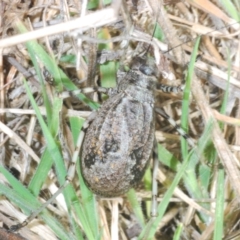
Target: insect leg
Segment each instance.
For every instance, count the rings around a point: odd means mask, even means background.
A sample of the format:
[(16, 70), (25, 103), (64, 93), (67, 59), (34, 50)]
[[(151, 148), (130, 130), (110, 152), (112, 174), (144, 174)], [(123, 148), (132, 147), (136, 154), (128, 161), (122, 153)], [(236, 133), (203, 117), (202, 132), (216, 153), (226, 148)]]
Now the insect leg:
[(163, 92), (167, 92), (167, 93), (171, 92), (176, 93), (182, 92), (184, 88), (184, 85), (176, 86), (170, 86), (159, 83), (158, 83), (156, 87)]
[(84, 123), (82, 129), (79, 134), (77, 141), (75, 150), (73, 154), (72, 160), (70, 164), (70, 166), (68, 170), (65, 183), (54, 193), (52, 197), (45, 202), (40, 208), (35, 211), (29, 216), (27, 218), (24, 222), (21, 223), (10, 227), (10, 231), (16, 231), (25, 226), (32, 221), (35, 217), (39, 215), (39, 213), (43, 211), (46, 207), (54, 201), (58, 195), (62, 193), (66, 186), (71, 182), (73, 178), (75, 173), (76, 163), (78, 159), (79, 153), (81, 149), (83, 140), (85, 135), (85, 133), (90, 124), (93, 120), (95, 118), (96, 112), (92, 112)]
[(112, 88), (106, 88), (97, 86), (95, 87), (88, 87), (80, 89), (78, 89), (71, 91), (67, 91), (60, 93), (59, 92), (59, 97), (61, 98), (65, 98), (72, 97), (76, 96), (76, 95), (81, 93), (85, 94), (89, 93), (98, 92), (103, 93), (108, 95), (111, 94)]
[(155, 108), (155, 112), (156, 112), (168, 121), (176, 130), (181, 136), (185, 138), (188, 143), (191, 147), (195, 147), (195, 144), (192, 138), (190, 138), (190, 137), (176, 122), (167, 114), (166, 114), (164, 110), (159, 108)]

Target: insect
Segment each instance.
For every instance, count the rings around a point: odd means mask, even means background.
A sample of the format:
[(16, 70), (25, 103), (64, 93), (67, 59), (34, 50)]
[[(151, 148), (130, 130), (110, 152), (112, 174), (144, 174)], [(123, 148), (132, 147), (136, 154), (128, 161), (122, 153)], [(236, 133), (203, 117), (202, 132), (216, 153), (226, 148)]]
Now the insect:
[(156, 80), (154, 73), (154, 68), (141, 62), (141, 59), (137, 59), (127, 74), (119, 79), (117, 88), (114, 94), (107, 100), (103, 104), (95, 118), (87, 130), (83, 143), (81, 158), (81, 168), (83, 176), (88, 187), (96, 194), (105, 197), (112, 197), (119, 196), (135, 186), (142, 178), (150, 159), (152, 152), (154, 140), (155, 125), (154, 120), (154, 92)]

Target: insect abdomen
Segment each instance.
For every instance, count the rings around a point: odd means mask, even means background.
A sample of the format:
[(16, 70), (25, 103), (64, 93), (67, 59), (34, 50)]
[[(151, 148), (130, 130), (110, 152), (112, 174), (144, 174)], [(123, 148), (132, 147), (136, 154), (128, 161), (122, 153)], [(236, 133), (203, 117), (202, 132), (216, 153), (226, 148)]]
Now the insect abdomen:
[(84, 180), (88, 187), (96, 194), (105, 197), (116, 197), (126, 192), (140, 181), (143, 176), (151, 156), (154, 139), (154, 115), (152, 106), (148, 103), (142, 103), (122, 94), (121, 93), (104, 102), (97, 116), (88, 129), (83, 143), (81, 163), (81, 168)]

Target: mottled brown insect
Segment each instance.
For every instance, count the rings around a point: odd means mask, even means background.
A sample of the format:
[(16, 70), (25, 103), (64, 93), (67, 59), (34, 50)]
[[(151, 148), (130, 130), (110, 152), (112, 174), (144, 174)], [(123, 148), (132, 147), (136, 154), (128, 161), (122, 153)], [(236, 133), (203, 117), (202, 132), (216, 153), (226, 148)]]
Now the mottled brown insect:
[(152, 67), (141, 58), (136, 59), (128, 72), (119, 72), (117, 88), (113, 90), (109, 99), (105, 101), (87, 130), (83, 143), (81, 158), (81, 170), (86, 184), (94, 193), (103, 197), (116, 197), (126, 192), (137, 184), (142, 178), (150, 160), (154, 142), (155, 123), (154, 116), (154, 91), (156, 84), (156, 78), (154, 75), (154, 67)]

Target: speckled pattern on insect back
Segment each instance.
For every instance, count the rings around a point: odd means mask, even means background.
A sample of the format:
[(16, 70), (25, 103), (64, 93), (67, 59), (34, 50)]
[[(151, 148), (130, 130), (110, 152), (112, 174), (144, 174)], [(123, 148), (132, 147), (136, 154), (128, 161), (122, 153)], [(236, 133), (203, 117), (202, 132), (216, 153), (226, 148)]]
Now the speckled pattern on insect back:
[(102, 106), (98, 111), (97, 115), (94, 120), (90, 125), (85, 136), (81, 156), (81, 168), (84, 180), (88, 187), (96, 194), (105, 197), (116, 197), (126, 192), (140, 181), (144, 174), (147, 166), (151, 157), (154, 141), (154, 133), (155, 129), (154, 118), (154, 100), (155, 78), (146, 75), (139, 71), (130, 70), (123, 78), (118, 81), (117, 93), (104, 102)]

